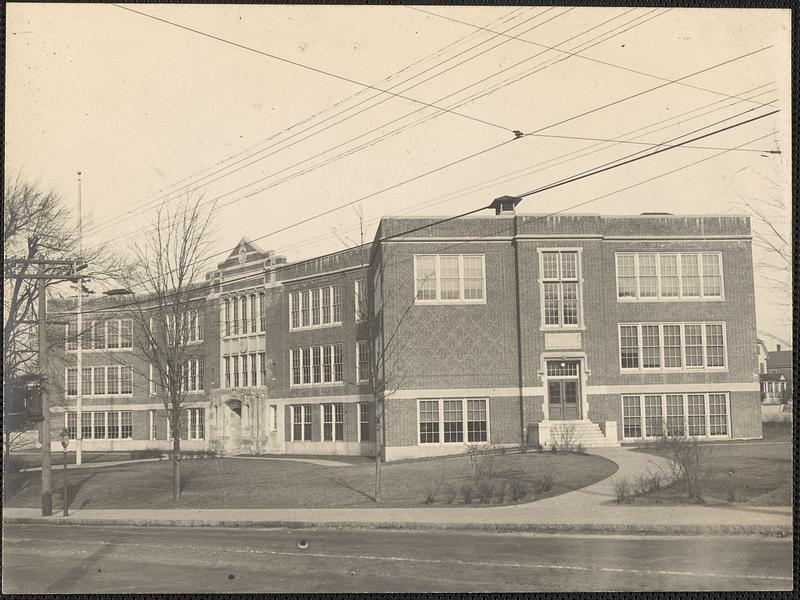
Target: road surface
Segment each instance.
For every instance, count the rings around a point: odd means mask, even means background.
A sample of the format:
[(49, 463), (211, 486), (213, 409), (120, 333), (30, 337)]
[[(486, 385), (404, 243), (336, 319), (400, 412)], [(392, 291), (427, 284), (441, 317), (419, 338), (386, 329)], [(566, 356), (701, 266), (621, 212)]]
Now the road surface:
[(751, 537), (540, 536), (528, 534), (493, 534), (453, 532), (187, 528), (137, 528), (84, 526), (8, 525), (3, 528), (3, 593), (151, 593), (396, 592), (666, 590), (792, 590), (792, 540)]

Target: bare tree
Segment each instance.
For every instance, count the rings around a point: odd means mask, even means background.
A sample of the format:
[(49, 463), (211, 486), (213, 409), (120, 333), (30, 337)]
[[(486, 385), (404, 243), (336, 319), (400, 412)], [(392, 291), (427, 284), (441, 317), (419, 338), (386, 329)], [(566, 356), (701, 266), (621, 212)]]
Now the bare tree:
[(151, 367), (158, 392), (164, 404), (172, 435), (173, 499), (177, 501), (181, 496), (180, 463), (181, 414), (187, 405), (188, 379), (187, 361), (193, 357), (191, 346), (192, 333), (206, 296), (199, 287), (203, 280), (207, 260), (210, 255), (211, 240), (210, 221), (213, 207), (206, 210), (201, 209), (202, 196), (193, 200), (188, 196), (173, 207), (160, 206), (157, 212), (154, 228), (134, 244), (133, 251), (137, 264), (131, 275), (131, 289), (143, 295), (140, 301), (131, 303), (130, 310), (134, 324), (134, 352), (139, 353)]
[[(4, 307), (3, 344), (4, 438), (4, 450), (9, 453), (21, 432), (9, 426), (11, 419), (7, 419), (13, 404), (13, 390), (19, 388), (14, 384), (22, 377), (36, 373), (38, 368), (37, 311), (39, 291), (35, 280), (23, 277), (34, 268), (23, 261), (35, 259), (62, 260), (79, 260), (89, 265), (88, 271), (96, 281), (117, 280), (124, 270), (124, 261), (104, 245), (88, 247), (79, 257), (79, 235), (75, 217), (61, 196), (52, 190), (45, 192), (37, 182), (32, 183), (18, 175), (5, 179), (3, 211), (3, 252), (6, 259), (23, 259), (14, 266), (4, 262)], [(46, 293), (50, 296), (58, 295), (64, 281), (47, 281)], [(57, 340), (53, 343), (63, 343), (63, 339)]]

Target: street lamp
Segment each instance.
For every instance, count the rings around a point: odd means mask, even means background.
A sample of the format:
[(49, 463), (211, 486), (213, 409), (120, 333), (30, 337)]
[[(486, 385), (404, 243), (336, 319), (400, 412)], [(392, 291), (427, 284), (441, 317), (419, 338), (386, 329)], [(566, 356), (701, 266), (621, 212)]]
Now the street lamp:
[(71, 437), (67, 428), (63, 428), (60, 434), (63, 451), (63, 462), (64, 466), (63, 485), (63, 516), (68, 516), (67, 475), (67, 448)]

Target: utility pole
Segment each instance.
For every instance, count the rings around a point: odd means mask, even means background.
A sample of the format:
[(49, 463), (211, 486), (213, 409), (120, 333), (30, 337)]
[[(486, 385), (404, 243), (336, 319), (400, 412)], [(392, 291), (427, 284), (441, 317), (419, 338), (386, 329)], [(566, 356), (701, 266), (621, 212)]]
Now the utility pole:
[[(8, 278), (32, 279), (37, 281), (38, 305), (38, 331), (39, 351), (38, 364), (42, 420), (40, 426), (40, 433), (42, 448), (42, 477), (41, 482), (42, 516), (52, 516), (51, 451), (51, 422), (49, 394), (47, 390), (49, 383), (47, 329), (46, 288), (48, 281), (75, 281), (80, 270), (84, 269), (86, 265), (74, 260), (20, 259), (4, 259), (4, 265), (6, 272), (17, 265), (38, 265), (38, 272), (26, 274), (6, 274)], [(47, 269), (56, 269), (49, 273)]]
[[(76, 325), (78, 338), (77, 343), (77, 387), (76, 410), (76, 465), (82, 464), (82, 383), (83, 379), (82, 362), (82, 347), (84, 342), (83, 337), (82, 303), (83, 287), (82, 279), (78, 277), (77, 282), (78, 299), (77, 300), (77, 321)], [(81, 172), (78, 170), (78, 229), (79, 251), (79, 258), (82, 258), (82, 234), (81, 179)]]
[(39, 306), (38, 312), (39, 328), (39, 361), (41, 410), (43, 419), (40, 425), (40, 433), (42, 448), (42, 459), (41, 482), (42, 516), (52, 516), (51, 469), (51, 440), (49, 395), (46, 390), (48, 383), (48, 359), (46, 309), (46, 281), (45, 264), (39, 264), (39, 278), (37, 282), (39, 296), (38, 300)]

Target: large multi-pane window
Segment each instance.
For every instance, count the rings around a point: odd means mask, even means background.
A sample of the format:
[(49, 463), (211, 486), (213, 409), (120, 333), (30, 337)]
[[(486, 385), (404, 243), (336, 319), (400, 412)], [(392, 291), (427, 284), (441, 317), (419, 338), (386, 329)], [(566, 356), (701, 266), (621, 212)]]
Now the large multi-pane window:
[(181, 383), (180, 390), (183, 392), (188, 392), (203, 391), (204, 387), (204, 359), (190, 359), (181, 364)]
[(239, 360), (239, 356), (235, 354), (232, 358), (233, 380), (233, 387), (236, 388), (240, 387), (240, 383)]
[(620, 364), (622, 371), (647, 370), (683, 370), (706, 369), (724, 369), (726, 364), (725, 327), (723, 323), (655, 323), (651, 324), (619, 324)]
[(368, 382), (370, 378), (369, 345), (368, 341), (358, 341), (356, 345), (356, 356), (357, 374), (356, 378), (357, 382)]
[(311, 405), (291, 405), (292, 429), (292, 441), (312, 441), (312, 409)]
[(231, 303), (229, 299), (224, 299), (224, 324), (225, 322), (224, 330), (224, 334), (226, 337), (230, 336), (232, 332), (231, 325)]
[(116, 350), (132, 348), (132, 319), (110, 319), (103, 321), (85, 321), (83, 335), (78, 334), (76, 321), (70, 321), (66, 326), (66, 351), (77, 351), (80, 343), (83, 350)]
[(344, 410), (342, 404), (322, 404), (323, 435), (323, 441), (342, 441), (344, 438)]
[(580, 260), (578, 251), (541, 251), (540, 256), (541, 290), (542, 308), (542, 323), (544, 327), (576, 327), (580, 325)]
[(343, 382), (343, 347), (340, 343), (335, 345), (317, 346), (291, 349), (289, 354), (291, 379), (291, 386), (310, 385), (318, 385)]
[(687, 435), (691, 437), (724, 436), (729, 435), (729, 426), (728, 393), (699, 393), (677, 394), (664, 394), (622, 395), (623, 421), (623, 439), (649, 438), (653, 439), (665, 436), (680, 436)]
[[(132, 366), (118, 365), (82, 367), (81, 394), (85, 396), (98, 395), (132, 395), (132, 388), (133, 370)], [(76, 368), (66, 368), (66, 391), (68, 396), (78, 395), (77, 380), (78, 372)]]
[[(133, 435), (133, 424), (132, 411), (82, 411), (81, 416), (81, 439), (131, 439)], [(75, 439), (77, 435), (77, 412), (68, 410), (65, 414), (65, 423), (70, 435), (70, 439)]]
[(205, 408), (191, 408), (187, 410), (187, 429), (188, 439), (193, 440), (205, 439)]
[(342, 323), (342, 285), (334, 285), (314, 289), (292, 292), (289, 296), (289, 308), (290, 330), (336, 325)]
[(224, 376), (225, 388), (231, 388), (231, 357), (224, 357)]
[(485, 288), (485, 255), (478, 255), (414, 255), (415, 303), (484, 303), (486, 299)]
[(617, 297), (622, 300), (677, 300), (722, 299), (723, 295), (721, 254), (717, 252), (703, 253), (653, 253), (616, 253), (617, 281)]
[[(488, 430), (487, 399), (444, 399), (442, 400), (419, 400), (419, 440), (420, 444), (443, 443), (475, 443), (488, 441)], [(466, 439), (464, 434), (466, 430)]]

